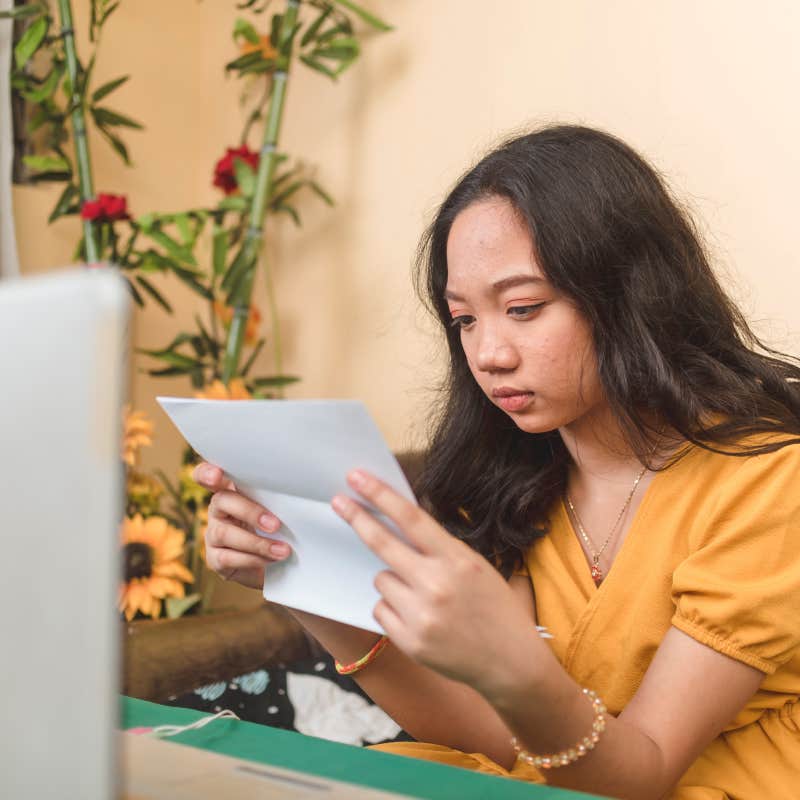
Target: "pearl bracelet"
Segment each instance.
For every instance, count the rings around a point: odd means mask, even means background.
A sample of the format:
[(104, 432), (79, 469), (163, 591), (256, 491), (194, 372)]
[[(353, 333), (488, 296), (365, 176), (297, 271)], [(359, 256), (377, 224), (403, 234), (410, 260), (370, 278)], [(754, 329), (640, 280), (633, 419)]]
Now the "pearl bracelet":
[(565, 766), (578, 760), (595, 747), (607, 725), (605, 717), (606, 707), (603, 702), (593, 690), (582, 688), (582, 693), (586, 695), (592, 704), (595, 715), (592, 725), (592, 731), (590, 735), (585, 737), (572, 747), (554, 754), (544, 755), (535, 755), (526, 751), (519, 745), (517, 737), (512, 737), (511, 744), (517, 754), (517, 758), (538, 769), (547, 769)]

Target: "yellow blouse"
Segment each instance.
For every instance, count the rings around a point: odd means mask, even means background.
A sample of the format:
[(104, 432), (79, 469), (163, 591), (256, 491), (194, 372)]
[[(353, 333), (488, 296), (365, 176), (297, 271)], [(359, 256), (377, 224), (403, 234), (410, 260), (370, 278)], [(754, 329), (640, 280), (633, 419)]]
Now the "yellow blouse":
[[(765, 673), (764, 682), (742, 710), (691, 766), (672, 795), (673, 800), (787, 800), (800, 798), (800, 446), (791, 445), (771, 454), (744, 458), (720, 455), (694, 447), (677, 463), (653, 477), (609, 573), (599, 588), (592, 582), (589, 566), (561, 502), (552, 513), (550, 533), (532, 544), (525, 563), (534, 588), (538, 619), (555, 637), (548, 640), (561, 664), (579, 684), (596, 690), (612, 714), (619, 714), (635, 693), (670, 624), (702, 643)], [(528, 780), (542, 781), (537, 772), (518, 762), (510, 772), (481, 754), (467, 754), (436, 745), (402, 743), (378, 746), (383, 750)]]

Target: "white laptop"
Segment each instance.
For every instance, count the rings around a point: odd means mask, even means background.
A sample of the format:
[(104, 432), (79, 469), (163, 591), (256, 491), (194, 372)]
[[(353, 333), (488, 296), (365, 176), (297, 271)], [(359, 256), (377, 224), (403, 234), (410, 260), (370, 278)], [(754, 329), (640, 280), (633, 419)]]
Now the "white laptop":
[(113, 796), (116, 768), (114, 730), (118, 705), (118, 658), (119, 623), (115, 608), (119, 546), (118, 528), (122, 511), (120, 443), (128, 295), (123, 279), (110, 270), (65, 270), (48, 276), (0, 281), (0, 635), (0, 685), (4, 690), (0, 719), (0, 798), (105, 800)]

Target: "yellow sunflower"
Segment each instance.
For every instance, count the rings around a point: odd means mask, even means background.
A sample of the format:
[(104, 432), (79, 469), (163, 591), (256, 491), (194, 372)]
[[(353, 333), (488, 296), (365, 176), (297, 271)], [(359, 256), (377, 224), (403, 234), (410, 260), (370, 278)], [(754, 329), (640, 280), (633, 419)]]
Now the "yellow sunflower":
[(238, 400), (251, 399), (251, 395), (241, 378), (233, 378), (227, 387), (219, 378), (215, 380), (201, 391), (195, 393), (195, 397), (199, 399)]
[(185, 597), (184, 583), (192, 583), (194, 579), (191, 573), (182, 562), (184, 552), (185, 536), (182, 531), (170, 525), (164, 517), (154, 516), (145, 518), (138, 514), (124, 520), (121, 527), (123, 550), (124, 581), (120, 588), (118, 607), (129, 622), (139, 611), (155, 619), (160, 615), (163, 599), (169, 597)]
[(123, 411), (124, 418), (123, 429), (122, 459), (130, 467), (134, 467), (138, 459), (138, 453), (141, 447), (152, 445), (153, 425), (143, 412), (131, 410), (130, 406), (126, 405)]

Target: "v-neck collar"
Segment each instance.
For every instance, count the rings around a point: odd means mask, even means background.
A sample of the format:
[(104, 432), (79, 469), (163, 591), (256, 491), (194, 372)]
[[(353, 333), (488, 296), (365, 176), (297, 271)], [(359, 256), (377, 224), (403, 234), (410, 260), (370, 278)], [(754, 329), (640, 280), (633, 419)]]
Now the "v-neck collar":
[(615, 574), (624, 572), (624, 563), (633, 551), (639, 529), (643, 527), (643, 519), (646, 518), (655, 488), (660, 484), (661, 472), (657, 472), (646, 488), (645, 493), (637, 508), (622, 544), (604, 580), (597, 586), (591, 576), (591, 567), (571, 522), (562, 497), (558, 504), (557, 511), (569, 541), (564, 545), (569, 548), (566, 555), (570, 560), (577, 559), (580, 566), (576, 571), (588, 601), (577, 621), (571, 634), (564, 665), (567, 669), (576, 653), (581, 639), (592, 620), (598, 607), (609, 590), (607, 586), (612, 581), (616, 581)]

